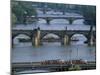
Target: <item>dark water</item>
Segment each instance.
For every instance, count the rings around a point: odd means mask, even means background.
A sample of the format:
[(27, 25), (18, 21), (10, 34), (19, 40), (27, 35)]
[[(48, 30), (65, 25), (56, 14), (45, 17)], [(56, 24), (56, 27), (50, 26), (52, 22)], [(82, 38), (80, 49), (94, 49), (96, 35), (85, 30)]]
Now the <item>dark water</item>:
[(52, 60), (59, 59), (64, 60), (81, 59), (89, 61), (94, 61), (95, 59), (95, 48), (94, 46), (90, 47), (84, 44), (85, 45), (75, 45), (75, 44), (67, 46), (61, 46), (60, 43), (56, 42), (57, 43), (43, 43), (45, 44), (37, 48), (31, 46), (31, 43), (26, 43), (26, 44), (24, 43), (16, 45), (17, 46), (13, 48), (12, 53), (12, 61), (15, 62), (34, 62), (46, 60)]

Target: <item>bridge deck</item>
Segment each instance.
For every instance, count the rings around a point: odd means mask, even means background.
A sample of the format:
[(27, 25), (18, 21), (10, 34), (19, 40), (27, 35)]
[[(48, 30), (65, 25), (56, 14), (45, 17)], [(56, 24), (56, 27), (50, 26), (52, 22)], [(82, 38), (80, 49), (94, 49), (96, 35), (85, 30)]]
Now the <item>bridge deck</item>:
[[(72, 25), (67, 25), (61, 24), (63, 25), (55, 24), (50, 24), (52, 25), (44, 24), (40, 24), (34, 25), (36, 24), (32, 24), (28, 25), (17, 25), (11, 29), (16, 30), (34, 30), (35, 28), (40, 27), (41, 30), (65, 30), (66, 26), (67, 28), (67, 30), (90, 30), (90, 25), (81, 25), (81, 26), (76, 24)], [(95, 30), (95, 27), (93, 27), (93, 30)]]
[[(54, 19), (55, 18), (57, 19), (62, 18), (66, 18), (64, 19), (69, 18), (73, 18), (80, 19), (84, 19), (84, 17), (79, 15), (55, 15), (47, 14), (43, 14), (45, 15), (40, 15), (36, 16), (36, 18), (53, 18)], [(34, 15), (33, 18), (35, 18), (35, 17)]]

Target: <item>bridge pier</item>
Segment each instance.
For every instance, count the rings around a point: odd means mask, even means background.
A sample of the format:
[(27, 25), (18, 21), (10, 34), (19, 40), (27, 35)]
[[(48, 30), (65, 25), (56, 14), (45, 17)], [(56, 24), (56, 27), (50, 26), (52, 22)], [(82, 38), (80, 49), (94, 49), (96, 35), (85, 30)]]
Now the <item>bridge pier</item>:
[(43, 11), (43, 14), (46, 14), (46, 9), (44, 7)]
[(88, 45), (91, 46), (95, 44), (93, 35), (90, 35), (90, 38), (88, 40)]
[(63, 39), (62, 40), (62, 45), (66, 46), (67, 45), (69, 44), (70, 40), (69, 41), (69, 36), (68, 35), (64, 35)]
[(44, 9), (43, 14), (46, 14), (46, 11)]
[(13, 38), (12, 37), (11, 44), (12, 49), (14, 46)]
[(69, 24), (71, 25), (72, 24), (74, 19), (72, 18), (67, 19), (69, 20)]
[(90, 46), (94, 45), (95, 42), (94, 41), (93, 30), (93, 26), (91, 26), (90, 29), (89, 37), (88, 42), (89, 47)]
[(32, 45), (36, 47), (38, 47), (40, 44), (40, 28), (38, 28), (38, 30), (37, 28), (34, 36), (32, 40)]
[(66, 12), (64, 11), (62, 11), (62, 12), (64, 16)]
[(50, 20), (52, 20), (50, 18), (46, 18), (46, 23), (49, 24), (50, 24)]
[(11, 46), (13, 49), (14, 45), (14, 38), (16, 37), (12, 36), (11, 42)]

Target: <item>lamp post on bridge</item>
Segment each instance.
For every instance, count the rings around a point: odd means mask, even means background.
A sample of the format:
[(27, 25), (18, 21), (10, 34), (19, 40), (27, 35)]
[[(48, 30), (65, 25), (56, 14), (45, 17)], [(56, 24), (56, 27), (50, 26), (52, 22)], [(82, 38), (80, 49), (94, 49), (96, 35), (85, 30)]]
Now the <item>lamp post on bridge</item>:
[(74, 19), (71, 17), (67, 20), (69, 20), (69, 24), (72, 25)]

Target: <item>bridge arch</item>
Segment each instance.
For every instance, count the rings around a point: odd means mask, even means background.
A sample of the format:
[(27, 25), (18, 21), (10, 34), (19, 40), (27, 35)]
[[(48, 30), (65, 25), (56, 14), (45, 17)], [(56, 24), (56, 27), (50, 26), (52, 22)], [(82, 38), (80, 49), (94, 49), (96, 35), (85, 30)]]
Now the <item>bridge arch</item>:
[[(31, 39), (31, 36), (27, 34), (19, 33), (20, 34), (13, 35), (12, 38), (12, 43), (14, 44), (16, 38), (19, 39), (17, 37), (24, 38)], [(23, 36), (24, 36), (25, 37), (23, 37)]]
[(40, 18), (39, 20), (38, 18), (38, 23), (46, 23), (46, 19), (44, 19)]
[(84, 24), (84, 19), (74, 19), (72, 23), (73, 24)]
[(61, 23), (62, 25), (62, 23), (66, 24), (70, 24), (69, 23), (68, 19), (53, 19), (49, 22), (52, 24), (53, 23)]
[(85, 34), (79, 33), (75, 33), (71, 35), (70, 38), (71, 38), (78, 35), (79, 36), (81, 36), (85, 38), (86, 39), (88, 39), (88, 36)]
[(32, 37), (28, 34), (26, 33), (18, 33), (13, 35), (12, 33), (12, 38), (14, 39), (16, 37), (20, 35), (24, 35), (30, 38)]
[(43, 38), (47, 38), (49, 37), (56, 38), (61, 38), (57, 35), (52, 33), (50, 33), (46, 34)]
[[(79, 44), (83, 43), (82, 44), (87, 41), (88, 41), (88, 36), (84, 34), (80, 33), (75, 33), (71, 35), (70, 39), (74, 41), (76, 41), (81, 43)], [(81, 41), (82, 42), (80, 42), (80, 41)]]
[(62, 36), (58, 34), (54, 33), (45, 33), (47, 34), (43, 34), (41, 37), (41, 39), (48, 38), (48, 37), (60, 39), (62, 38)]
[[(73, 24), (73, 23), (76, 23), (76, 21), (84, 21), (84, 18), (39, 18), (38, 23), (41, 23), (41, 20), (43, 23), (51, 24), (53, 22), (57, 20), (59, 20), (57, 22), (62, 22), (63, 23), (63, 22), (68, 24)], [(83, 24), (83, 22), (80, 23)], [(62, 22), (62, 21), (64, 21)]]

